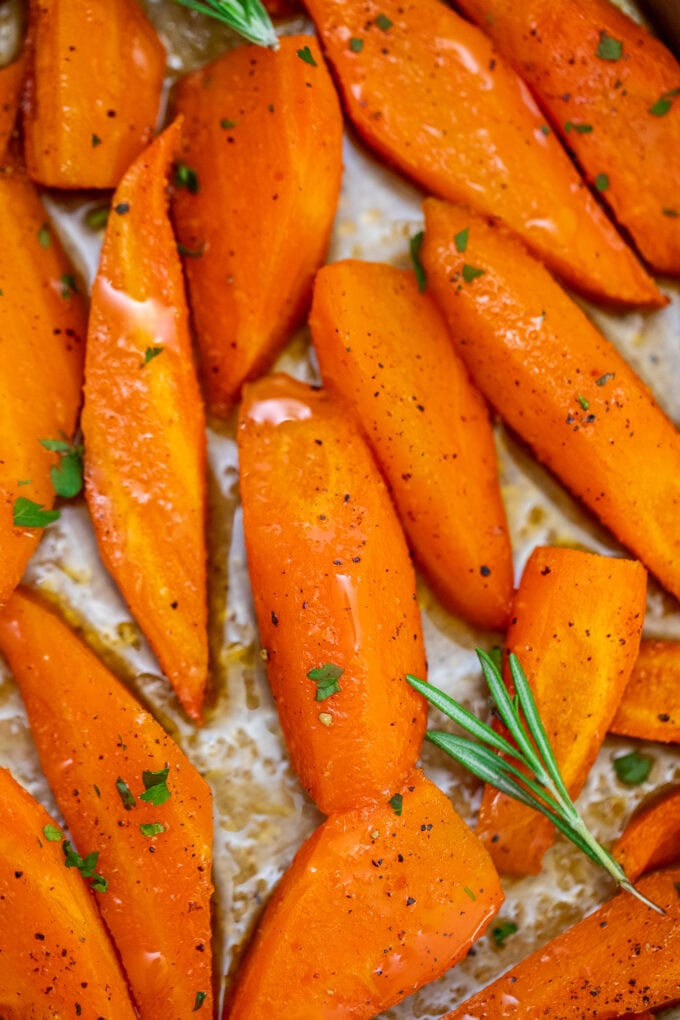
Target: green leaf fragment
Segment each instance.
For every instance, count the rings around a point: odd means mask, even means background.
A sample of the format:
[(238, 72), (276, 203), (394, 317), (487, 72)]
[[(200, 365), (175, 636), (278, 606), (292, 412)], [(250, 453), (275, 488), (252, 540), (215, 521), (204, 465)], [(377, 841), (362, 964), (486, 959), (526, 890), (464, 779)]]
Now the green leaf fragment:
[(582, 394), (578, 393), (577, 396), (577, 400), (581, 408), (586, 412), (589, 408), (589, 401)]
[(316, 62), (310, 50), (309, 45), (297, 50), (297, 56), (306, 63), (313, 67), (317, 66)]
[(454, 235), (454, 243), (458, 253), (464, 253), (467, 248), (470, 228), (468, 226)]
[(196, 993), (195, 1001), (192, 1012), (198, 1011), (202, 1006), (207, 996), (207, 993), (200, 991)]
[(131, 810), (136, 804), (136, 799), (126, 782), (120, 777), (118, 777), (115, 784), (125, 810)]
[(66, 867), (76, 867), (84, 878), (92, 878), (91, 888), (98, 892), (105, 892), (108, 887), (108, 882), (103, 876), (95, 871), (99, 855), (99, 851), (94, 851), (83, 858), (72, 848), (70, 841), (65, 840), (63, 844), (63, 849)]
[(599, 34), (599, 43), (596, 52), (597, 57), (603, 60), (615, 62), (621, 59), (623, 52), (623, 43), (620, 41), (608, 35), (606, 31), (601, 30)]
[(402, 794), (396, 793), (388, 802), (389, 804), (397, 816), (401, 816), (403, 808), (403, 798)]
[(60, 511), (45, 508), (41, 505), (25, 497), (19, 497), (14, 501), (13, 512), (13, 523), (15, 527), (42, 528), (59, 519)]
[(168, 789), (166, 781), (169, 773), (169, 767), (158, 771), (143, 771), (142, 778), (145, 788), (145, 792), (139, 795), (139, 800), (159, 806), (165, 803), (171, 796), (170, 790)]
[(479, 277), (485, 274), (485, 270), (473, 266), (465, 263), (462, 268), (462, 276), (464, 281), (468, 283), (473, 281)]
[(349, 47), (350, 51), (354, 53), (358, 53), (362, 52), (364, 45), (363, 39), (354, 37), (349, 39)]
[(595, 178), (594, 182), (595, 186), (598, 191), (603, 192), (609, 188), (609, 176), (605, 173), (599, 173)]
[(392, 27), (393, 23), (384, 13), (379, 13), (375, 19), (375, 24), (381, 31), (386, 32)]
[(51, 244), (51, 229), (49, 224), (45, 221), (41, 226), (37, 232), (37, 238), (40, 245), (43, 249), (48, 249)]
[(231, 130), (237, 126), (237, 122), (231, 120), (227, 118), (222, 118), (220, 121), (220, 127), (225, 130)]
[(83, 486), (83, 445), (73, 444), (65, 439), (60, 440), (46, 439), (40, 441), (41, 445), (49, 451), (58, 453), (60, 457), (60, 463), (51, 467), (50, 474), (52, 483), (55, 493), (63, 498), (73, 498), (79, 494)]
[(491, 934), (494, 941), (497, 946), (502, 947), (508, 937), (518, 931), (517, 925), (511, 921), (500, 921), (492, 930)]
[(632, 786), (641, 784), (647, 779), (655, 759), (650, 755), (635, 750), (627, 754), (613, 759), (613, 765), (618, 779), (626, 785)]
[(165, 831), (165, 827), (160, 823), (145, 823), (140, 825), (140, 832), (145, 836), (150, 838), (162, 833)]
[(43, 828), (43, 833), (46, 839), (50, 842), (60, 842), (63, 835), (60, 829), (53, 825), (48, 823)]
[(159, 356), (164, 350), (164, 346), (157, 346), (155, 347), (147, 347), (145, 351), (144, 359), (140, 367), (144, 367), (151, 361), (155, 358)]
[(341, 688), (338, 682), (340, 677), (344, 674), (344, 669), (332, 664), (324, 664), (323, 666), (310, 670), (307, 675), (307, 678), (314, 681), (317, 686), (315, 697), (315, 701), (323, 701), (334, 694), (340, 692)]
[(421, 260), (420, 255), (424, 238), (424, 232), (420, 231), (410, 238), (409, 246), (410, 258), (415, 275), (419, 292), (423, 294), (427, 285), (427, 277), (426, 272)]
[(174, 169), (174, 182), (178, 188), (185, 188), (192, 194), (196, 194), (201, 190), (197, 173), (194, 169), (183, 163), (177, 163)]
[(110, 205), (106, 204), (96, 206), (87, 211), (84, 218), (85, 225), (90, 229), (94, 231), (98, 231), (106, 227), (110, 213)]

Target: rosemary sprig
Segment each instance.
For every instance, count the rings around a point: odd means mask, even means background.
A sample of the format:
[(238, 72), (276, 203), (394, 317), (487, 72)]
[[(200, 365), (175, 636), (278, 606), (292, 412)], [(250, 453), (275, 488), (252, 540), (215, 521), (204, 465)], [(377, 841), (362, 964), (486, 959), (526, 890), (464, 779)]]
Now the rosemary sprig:
[(272, 49), (278, 49), (278, 39), (268, 14), (260, 0), (175, 0), (179, 3), (188, 8), (210, 16), (226, 24), (248, 41)]
[[(477, 653), (484, 676), (500, 716), (515, 744), (487, 725), (442, 691), (410, 675), (405, 678), (424, 697), (474, 738), (457, 736), (441, 731), (428, 731), (426, 737), (479, 778), (511, 797), (541, 812), (569, 839), (593, 861), (604, 868), (620, 886), (659, 913), (665, 912), (636, 889), (618, 863), (591, 835), (567, 792), (525, 674), (516, 656), (510, 653), (508, 661), (516, 694), (511, 698), (502, 679), (498, 666), (490, 655), (478, 649)], [(524, 774), (509, 758), (519, 763), (530, 775)]]

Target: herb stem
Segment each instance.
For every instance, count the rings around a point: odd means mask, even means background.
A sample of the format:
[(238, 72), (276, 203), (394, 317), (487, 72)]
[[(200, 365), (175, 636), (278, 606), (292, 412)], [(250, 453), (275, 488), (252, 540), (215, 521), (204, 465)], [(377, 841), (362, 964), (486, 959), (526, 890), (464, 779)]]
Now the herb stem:
[(190, 9), (210, 16), (227, 25), (249, 42), (273, 49), (278, 49), (278, 38), (268, 14), (260, 0), (175, 0), (180, 4)]

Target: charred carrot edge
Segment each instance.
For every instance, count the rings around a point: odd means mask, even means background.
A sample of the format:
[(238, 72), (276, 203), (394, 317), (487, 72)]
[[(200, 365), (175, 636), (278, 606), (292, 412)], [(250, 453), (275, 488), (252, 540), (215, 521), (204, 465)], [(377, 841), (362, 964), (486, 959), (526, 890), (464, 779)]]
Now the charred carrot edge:
[(166, 175), (179, 144), (180, 122), (176, 121), (133, 164), (115, 194), (97, 276), (93, 285), (86, 365), (85, 402), (82, 421), (86, 450), (86, 493), (102, 557), (143, 629), (189, 717), (200, 723), (208, 670), (205, 544), (205, 435), (204, 414), (193, 363), (181, 268), (167, 212)]
[[(526, 87), (481, 31), (436, 0), (305, 0), (339, 82), (349, 116), (362, 136), (378, 153), (433, 194), (502, 217), (550, 267), (570, 285), (597, 300), (658, 307), (666, 301), (589, 192), (554, 133), (546, 132), (546, 121)], [(489, 156), (489, 139), (493, 139), (493, 157)]]
[(557, 6), (549, 0), (532, 0), (519, 4), (506, 0), (461, 0), (460, 5), (491, 37), (499, 50), (524, 78), (550, 117), (551, 124), (576, 156), (590, 183), (629, 232), (647, 261), (658, 271), (676, 275), (680, 273), (680, 231), (678, 227), (680, 183), (680, 102), (676, 96), (680, 83), (680, 66), (669, 50), (643, 27), (606, 0), (568, 0)]
[(23, 42), (19, 53), (13, 61), (0, 69), (0, 158), (4, 157), (17, 119), (22, 91), (28, 66), (29, 48), (32, 44), (27, 36)]
[(445, 324), (431, 297), (419, 293), (414, 274), (385, 265), (350, 260), (327, 265), (317, 274), (310, 323), (324, 383), (347, 400), (386, 477), (412, 551), (447, 608), (481, 627), (501, 629), (507, 625), (513, 586), (512, 554), (498, 479), (496, 452), (487, 409), (455, 351)]
[(270, 901), (223, 1015), (223, 1020), (275, 1020), (316, 1016), (373, 1017), (435, 978), (463, 957), (499, 908), (503, 895), (491, 860), (442, 792), (416, 770), (390, 801), (381, 801), (326, 820), (301, 848)]
[(56, 822), (13, 778), (8, 770), (0, 769), (0, 1004), (5, 1015), (13, 1017), (84, 1016), (114, 1016), (123, 1020), (133, 1020), (137, 1015), (131, 1003), (126, 982), (89, 890), (76, 867), (66, 868), (62, 837)]
[(260, 376), (303, 319), (310, 301), (314, 273), (324, 258), (336, 209), (342, 168), (342, 117), (335, 90), (313, 36), (282, 37), (277, 53), (254, 46), (241, 46), (181, 80), (174, 93), (174, 108), (185, 116), (182, 161), (194, 176), (174, 193), (173, 213), (185, 261), (208, 405), (215, 414), (226, 415), (232, 408), (244, 380)]
[(629, 682), (610, 727), (610, 731), (617, 734), (642, 739), (665, 742), (680, 742), (680, 641), (656, 641), (648, 640), (641, 643), (639, 655)]
[(680, 899), (677, 894), (680, 868), (644, 877), (639, 884), (641, 891), (667, 912), (661, 916), (627, 893), (621, 893), (584, 920), (539, 949), (492, 984), (445, 1015), (442, 1020), (506, 1020), (540, 1016), (562, 1020), (580, 1020), (584, 1016), (618, 1017), (626, 1012), (643, 1013), (646, 1007), (656, 1008), (676, 1001), (680, 982)]
[(612, 853), (623, 867), (631, 881), (635, 882), (640, 875), (650, 870), (665, 867), (680, 860), (680, 786), (664, 790), (634, 814), (612, 849)]
[[(480, 390), (533, 451), (676, 596), (680, 596), (680, 529), (676, 509), (680, 501), (680, 435), (656, 404), (649, 391), (616, 350), (595, 328), (540, 264), (528, 254), (519, 240), (500, 224), (480, 218), (467, 209), (429, 199), (425, 201), (426, 235), (421, 254), (431, 290), (445, 315), (458, 350)], [(465, 230), (466, 250), (460, 253), (454, 239)]]
[[(631, 672), (637, 654), (645, 611), (646, 572), (638, 562), (596, 555), (565, 548), (538, 547), (530, 556), (515, 597), (512, 622), (506, 637), (506, 649), (519, 657), (528, 679), (566, 787), (573, 799), (578, 795), (599, 750)], [(502, 874), (521, 875), (539, 873), (545, 850), (552, 844), (556, 830), (548, 819), (487, 785), (484, 793), (476, 830)]]
[(153, 1020), (190, 1016), (201, 991), (206, 1015), (212, 1015), (210, 898), (211, 892), (212, 805), (210, 789), (179, 748), (64, 623), (31, 593), (19, 588), (0, 615), (0, 646), (20, 687), (44, 772), (81, 856), (98, 851), (97, 871), (108, 881), (108, 889), (98, 896), (99, 907), (115, 942), (142, 1016)]

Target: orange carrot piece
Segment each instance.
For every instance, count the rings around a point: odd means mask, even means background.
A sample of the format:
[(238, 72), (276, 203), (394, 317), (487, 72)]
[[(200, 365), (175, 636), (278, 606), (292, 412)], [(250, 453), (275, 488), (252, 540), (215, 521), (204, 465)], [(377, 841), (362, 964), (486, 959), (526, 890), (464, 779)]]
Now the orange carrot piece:
[(631, 881), (635, 882), (641, 874), (676, 863), (680, 858), (680, 787), (675, 786), (664, 790), (634, 814), (612, 849), (612, 853), (622, 866)]
[(116, 191), (93, 292), (88, 339), (83, 427), (86, 443), (86, 492), (102, 557), (143, 629), (190, 718), (200, 723), (208, 669), (205, 546), (205, 433), (203, 409), (192, 358), (181, 267), (167, 213), (166, 174), (179, 143), (180, 123), (176, 120), (133, 165)]
[[(344, 407), (333, 402), (328, 395), (281, 375), (263, 379), (245, 389), (239, 431), (243, 516), (249, 567), (262, 646), (266, 649), (268, 674), (290, 756), (303, 786), (325, 813), (352, 809), (363, 802), (390, 798), (418, 759), (426, 721), (425, 702), (405, 683), (406, 672), (425, 677), (424, 651), (414, 575), (405, 541), (386, 489), (368, 449)], [(343, 670), (338, 691), (322, 698), (328, 690), (307, 675), (327, 664)]]
[(58, 827), (46, 811), (14, 780), (8, 770), (0, 768), (0, 1011), (7, 1020), (38, 1017), (114, 1017), (118, 1020), (134, 1020), (137, 1014), (131, 1003), (126, 982), (90, 892), (76, 867), (66, 868), (62, 842), (56, 838)]
[[(631, 672), (637, 653), (645, 612), (646, 572), (639, 562), (595, 555), (566, 548), (539, 547), (532, 553), (524, 571), (513, 605), (513, 620), (507, 634), (506, 648), (517, 655), (527, 675), (563, 779), (573, 799), (580, 792), (599, 750)], [(522, 875), (539, 873), (543, 855), (553, 841), (556, 831), (550, 820), (487, 785), (484, 794), (476, 832), (488, 849), (502, 874)]]
[(127, 168), (152, 138), (158, 114), (165, 68), (165, 50), (137, 0), (32, 0), (33, 55), (28, 77), (24, 122), (26, 164), (30, 175), (44, 185), (62, 188), (116, 188)]
[[(444, 312), (459, 351), (475, 383), (513, 429), (531, 446), (534, 452), (674, 594), (680, 598), (680, 530), (677, 507), (680, 503), (680, 435), (655, 403), (649, 391), (616, 350), (595, 328), (540, 264), (527, 253), (519, 240), (500, 224), (482, 219), (466, 209), (429, 199), (425, 201), (426, 235), (421, 254), (432, 292)], [(458, 252), (454, 238), (461, 231), (468, 230), (466, 252)]]
[(42, 528), (13, 526), (16, 500), (25, 499), (49, 509), (55, 496), (49, 469), (57, 463), (56, 455), (42, 447), (39, 440), (73, 437), (81, 398), (83, 349), (86, 329), (86, 310), (82, 297), (76, 292), (72, 269), (51, 227), (35, 189), (18, 168), (13, 167), (0, 172), (0, 220), (4, 239), (0, 249), (0, 468), (0, 606), (4, 604), (18, 583), (42, 533)]
[(599, 300), (659, 307), (665, 300), (595, 201), (554, 134), (545, 132), (545, 119), (523, 82), (499, 55), (481, 31), (436, 0), (305, 0), (340, 83), (348, 113), (363, 138), (384, 157), (432, 193), (502, 217), (553, 270), (575, 288)]
[(680, 641), (648, 641), (641, 642), (640, 652), (627, 687), (610, 728), (610, 732), (636, 738), (664, 742), (680, 742)]
[(667, 912), (661, 916), (631, 895), (623, 892), (582, 921), (535, 952), (486, 988), (444, 1016), (441, 1020), (545, 1020), (581, 1020), (585, 1017), (613, 1020), (626, 1012), (643, 1013), (646, 1007), (656, 1008), (675, 1001), (680, 993), (680, 899), (677, 892), (680, 869), (647, 876), (639, 884), (640, 890)]
[[(185, 116), (183, 161), (197, 176), (190, 186), (174, 190), (173, 215), (183, 249), (208, 405), (215, 414), (226, 415), (238, 397), (243, 381), (259, 376), (304, 317), (310, 300), (314, 273), (324, 258), (337, 203), (342, 167), (342, 116), (334, 88), (313, 36), (282, 37), (277, 53), (254, 46), (241, 46), (181, 80), (175, 91), (175, 109)], [(297, 53), (310, 53), (306, 62)]]
[(28, 42), (24, 41), (20, 52), (14, 60), (0, 69), (0, 157), (4, 156), (17, 119), (22, 88), (25, 79), (28, 63)]
[(620, 223), (627, 228), (647, 261), (660, 272), (680, 275), (680, 165), (680, 65), (662, 43), (608, 0), (567, 0), (558, 5), (552, 0), (460, 0), (460, 6), (489, 34), (502, 54), (525, 80), (550, 117), (552, 124), (575, 154), (589, 182), (595, 186)]
[[(212, 813), (210, 789), (179, 748), (124, 687), (56, 615), (42, 605), (36, 596), (19, 588), (0, 615), (0, 645), (19, 684), (45, 775), (81, 854), (99, 851), (97, 869), (109, 883), (97, 901), (118, 949), (142, 1017), (152, 1020), (191, 1016), (198, 992), (205, 993), (205, 1015), (212, 1015), (210, 902), (212, 890), (211, 875)], [(158, 773), (166, 769), (169, 799), (143, 802), (145, 772)]]
[(385, 475), (411, 547), (441, 599), (450, 610), (483, 627), (501, 629), (506, 627), (513, 588), (512, 556), (498, 480), (495, 447), (486, 406), (460, 361), (439, 311), (427, 294), (420, 294), (413, 273), (385, 265), (348, 261), (328, 265), (317, 274), (310, 323), (325, 385), (348, 399)]
[(310, 1016), (371, 1018), (447, 970), (467, 953), (499, 908), (503, 897), (491, 860), (442, 792), (417, 770), (408, 776), (398, 804), (382, 801), (327, 819), (303, 845), (270, 901), (225, 1010), (223, 1020), (307, 1020)]

